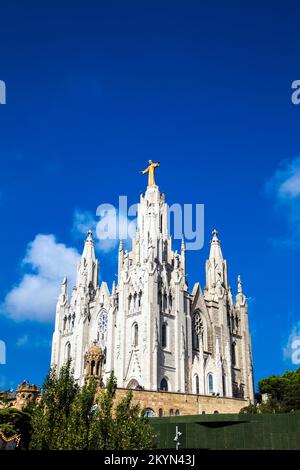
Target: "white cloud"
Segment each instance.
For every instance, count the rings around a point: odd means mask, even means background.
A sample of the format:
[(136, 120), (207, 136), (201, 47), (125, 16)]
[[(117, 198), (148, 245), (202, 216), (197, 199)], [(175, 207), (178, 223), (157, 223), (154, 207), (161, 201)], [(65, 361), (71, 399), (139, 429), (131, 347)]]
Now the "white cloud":
[(47, 348), (51, 347), (51, 339), (44, 336), (38, 335), (31, 335), (25, 334), (21, 336), (21, 337), (17, 339), (16, 344), (17, 347), (21, 348), (25, 347), (26, 348), (40, 348), (47, 347)]
[(282, 162), (277, 170), (267, 183), (266, 186), (267, 193), (274, 199), (277, 210), (281, 212), (286, 219), (287, 227), (289, 232), (283, 240), (277, 240), (276, 243), (280, 243), (288, 246), (299, 247), (300, 245), (300, 156), (292, 160)]
[(110, 205), (105, 206), (109, 206), (105, 211), (97, 213), (97, 215), (101, 218), (97, 221), (90, 211), (75, 210), (72, 231), (75, 238), (86, 236), (87, 231), (90, 230), (94, 231), (95, 245), (96, 250), (106, 253), (111, 251), (118, 247), (120, 239), (124, 240), (124, 245), (130, 247), (131, 240), (136, 231), (136, 220), (129, 219), (127, 216), (120, 213)]
[(287, 342), (283, 349), (283, 356), (284, 360), (290, 361), (291, 363), (295, 365), (299, 365), (300, 363), (300, 321), (293, 326), (288, 338)]
[(76, 276), (76, 269), (79, 258), (79, 254), (75, 249), (66, 247), (63, 243), (57, 243), (54, 235), (47, 235), (39, 234), (35, 238), (28, 246), (23, 263), (26, 272), (25, 273), (17, 286), (13, 287), (7, 295), (0, 310), (16, 321), (31, 320), (46, 322), (53, 320), (55, 313), (55, 305), (62, 280), (67, 275), (69, 282), (69, 286), (75, 284)]
[(97, 223), (94, 219), (93, 215), (91, 212), (87, 211), (83, 211), (76, 209), (74, 212), (72, 231), (74, 238), (79, 239), (77, 238), (82, 238), (83, 234), (85, 237), (87, 233), (90, 229), (91, 230), (95, 233)]

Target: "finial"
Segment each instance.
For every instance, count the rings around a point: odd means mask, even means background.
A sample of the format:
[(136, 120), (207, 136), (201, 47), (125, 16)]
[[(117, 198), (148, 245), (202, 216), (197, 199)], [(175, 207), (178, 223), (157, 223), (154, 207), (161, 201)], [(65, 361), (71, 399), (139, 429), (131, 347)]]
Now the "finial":
[(87, 240), (93, 240), (93, 235), (92, 237), (93, 233), (92, 230), (89, 229), (87, 233)]
[(185, 244), (184, 235), (182, 234), (181, 249), (181, 251), (184, 251), (185, 249)]
[(242, 293), (242, 284), (241, 277), (242, 276), (238, 275), (238, 293)]
[(219, 233), (217, 229), (214, 229), (212, 232), (213, 237), (211, 241), (209, 242), (212, 244), (216, 244), (220, 245), (220, 238), (219, 240), (218, 235)]

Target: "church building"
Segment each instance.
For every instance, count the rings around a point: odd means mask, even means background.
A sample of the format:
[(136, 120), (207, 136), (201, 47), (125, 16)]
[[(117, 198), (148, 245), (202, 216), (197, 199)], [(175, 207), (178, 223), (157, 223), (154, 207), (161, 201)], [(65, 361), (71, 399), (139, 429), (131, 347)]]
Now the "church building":
[(223, 256), (217, 230), (213, 230), (209, 254), (205, 267), (206, 281), (204, 288), (197, 282), (191, 291), (187, 284), (185, 243), (182, 239), (180, 252), (174, 251), (168, 227), (168, 208), (163, 194), (155, 183), (154, 170), (158, 165), (149, 160), (149, 166), (143, 173), (149, 173), (148, 187), (139, 199), (136, 235), (132, 242), (132, 250), (127, 252), (120, 241), (118, 256), (118, 280), (110, 290), (106, 282), (98, 283), (99, 264), (95, 254), (92, 232), (88, 232), (77, 273), (77, 282), (69, 300), (67, 292), (67, 278), (63, 281), (56, 309), (55, 329), (53, 336), (51, 365), (59, 368), (71, 357), (75, 378), (81, 386), (92, 375), (103, 385), (113, 369), (119, 389), (127, 389), (243, 399), (249, 402), (254, 402), (252, 355), (248, 318), (248, 306), (239, 275), (237, 281), (237, 292), (235, 300), (228, 281), (227, 264)]

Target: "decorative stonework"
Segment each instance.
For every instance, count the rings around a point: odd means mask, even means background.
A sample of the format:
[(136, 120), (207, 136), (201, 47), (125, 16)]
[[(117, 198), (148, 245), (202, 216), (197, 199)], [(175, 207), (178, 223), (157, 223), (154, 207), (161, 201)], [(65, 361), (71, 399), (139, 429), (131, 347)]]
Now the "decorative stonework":
[(209, 255), (206, 265), (206, 285), (203, 292), (198, 282), (190, 292), (187, 285), (185, 244), (183, 239), (180, 252), (174, 251), (168, 229), (168, 209), (165, 198), (154, 181), (154, 170), (159, 166), (151, 162), (145, 171), (149, 176), (148, 186), (138, 205), (137, 232), (130, 251), (125, 251), (121, 240), (118, 255), (118, 282), (113, 284), (111, 292), (105, 282), (98, 283), (98, 262), (96, 258), (92, 233), (88, 233), (78, 270), (77, 283), (69, 300), (67, 294), (67, 280), (64, 279), (56, 310), (56, 322), (53, 337), (51, 364), (61, 367), (69, 355), (73, 361), (75, 378), (81, 384), (92, 374), (106, 381), (111, 370), (116, 374), (118, 387), (125, 388), (130, 384), (138, 383), (139, 387), (154, 392), (160, 389), (162, 382), (167, 391), (191, 394), (196, 391), (222, 397), (243, 397), (250, 401), (254, 401), (251, 341), (248, 320), (248, 307), (239, 275), (235, 302), (228, 281), (227, 263), (223, 256), (217, 230), (213, 231)]

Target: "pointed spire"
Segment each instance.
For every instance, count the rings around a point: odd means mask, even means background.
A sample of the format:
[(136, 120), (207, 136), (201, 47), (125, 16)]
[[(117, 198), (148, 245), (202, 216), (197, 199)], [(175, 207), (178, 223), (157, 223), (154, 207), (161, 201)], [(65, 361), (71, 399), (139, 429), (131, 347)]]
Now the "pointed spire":
[(118, 281), (120, 284), (121, 273), (123, 268), (124, 260), (124, 253), (123, 242), (121, 238), (119, 245), (118, 263)]
[(238, 285), (238, 292), (236, 296), (236, 303), (237, 305), (244, 306), (246, 302), (246, 297), (243, 292), (241, 277), (239, 274), (237, 279)]
[(183, 273), (185, 277), (186, 267), (186, 259), (185, 252), (186, 254), (185, 247), (184, 235), (182, 235), (181, 250), (181, 265), (183, 272)]
[(65, 300), (67, 297), (67, 277), (64, 277), (64, 278), (61, 285), (60, 299), (63, 300)]
[(82, 257), (84, 258), (88, 261), (90, 259), (92, 259), (94, 261), (96, 261), (95, 253), (94, 248), (94, 244), (93, 235), (91, 230), (90, 229), (87, 233), (87, 237), (85, 241), (84, 251), (83, 252)]
[(86, 237), (84, 248), (79, 266), (78, 277), (78, 283), (88, 288), (91, 282), (96, 290), (98, 280), (98, 262), (95, 255), (94, 242), (91, 229), (87, 233), (87, 239)]
[(212, 259), (218, 260), (222, 260), (223, 262), (223, 257), (220, 244), (221, 244), (221, 242), (218, 237), (218, 233), (219, 233), (215, 228), (212, 232), (213, 237), (211, 241), (210, 240), (211, 245), (209, 258)]
[(184, 235), (182, 234), (181, 248), (181, 252), (184, 252), (185, 250), (185, 244)]
[(221, 243), (218, 237), (218, 232), (215, 228), (212, 233), (213, 237), (210, 242), (211, 244), (209, 258), (206, 263), (206, 290), (210, 291), (211, 294), (217, 293), (221, 298), (223, 294), (223, 289), (228, 287), (227, 274), (227, 266), (226, 262), (223, 257), (221, 249)]
[(239, 274), (237, 279), (238, 283), (238, 293), (241, 294), (243, 293), (242, 286), (241, 276)]
[(113, 281), (112, 288), (112, 295), (114, 296), (116, 293), (116, 285), (115, 281)]

